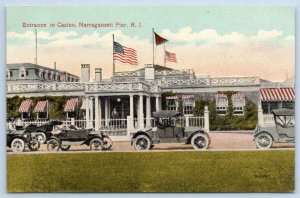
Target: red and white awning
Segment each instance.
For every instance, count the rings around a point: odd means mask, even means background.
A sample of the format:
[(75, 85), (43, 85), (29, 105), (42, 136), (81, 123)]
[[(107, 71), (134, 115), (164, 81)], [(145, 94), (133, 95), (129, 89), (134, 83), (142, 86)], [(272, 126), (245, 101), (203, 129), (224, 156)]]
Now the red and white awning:
[(34, 112), (47, 112), (48, 102), (49, 101), (38, 101), (34, 109)]
[(294, 88), (264, 88), (260, 89), (260, 97), (262, 102), (290, 102), (295, 101), (295, 92)]
[(166, 96), (166, 99), (170, 100), (171, 99), (178, 99), (178, 96), (176, 95), (174, 96)]
[(27, 100), (22, 101), (22, 102), (19, 108), (19, 112), (23, 113), (27, 113), (30, 112), (32, 104), (32, 100), (27, 99)]
[(196, 97), (193, 95), (182, 95), (182, 100), (194, 99)]
[(78, 103), (78, 98), (72, 98), (68, 100), (64, 106), (64, 111), (67, 112), (74, 112), (76, 107)]

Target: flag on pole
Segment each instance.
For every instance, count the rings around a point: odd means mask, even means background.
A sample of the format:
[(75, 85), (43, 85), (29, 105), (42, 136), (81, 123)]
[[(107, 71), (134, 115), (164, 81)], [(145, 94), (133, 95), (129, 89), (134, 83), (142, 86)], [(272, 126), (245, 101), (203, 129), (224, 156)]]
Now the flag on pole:
[(178, 63), (177, 62), (176, 54), (175, 53), (171, 53), (167, 51), (165, 51), (165, 57), (166, 61)]
[(156, 45), (160, 45), (168, 41), (168, 40), (160, 36), (154, 32), (155, 37), (155, 41)]
[(114, 47), (113, 53), (114, 51), (113, 56), (114, 60), (117, 60), (123, 63), (127, 63), (133, 65), (138, 65), (137, 53), (134, 49), (123, 46), (119, 43), (118, 42), (114, 42), (114, 44), (113, 49)]

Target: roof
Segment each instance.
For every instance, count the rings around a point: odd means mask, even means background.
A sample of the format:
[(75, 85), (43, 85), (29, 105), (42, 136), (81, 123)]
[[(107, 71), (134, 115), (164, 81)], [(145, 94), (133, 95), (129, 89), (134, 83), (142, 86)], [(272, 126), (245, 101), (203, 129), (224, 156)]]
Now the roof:
[(294, 88), (264, 88), (260, 89), (260, 97), (262, 102), (290, 102), (295, 101), (295, 92)]
[(278, 116), (293, 116), (295, 115), (295, 111), (292, 109), (280, 108), (282, 109), (276, 109), (272, 110), (272, 113)]
[[(159, 65), (154, 65), (154, 69), (157, 71), (170, 70), (174, 70), (174, 69)], [(144, 67), (142, 68), (135, 71), (138, 71), (146, 69)]]
[(156, 118), (163, 118), (172, 117), (179, 116), (183, 115), (181, 112), (168, 110), (162, 110), (164, 111), (154, 112), (153, 111), (153, 116)]
[(78, 98), (72, 98), (68, 100), (64, 106), (64, 111), (67, 112), (74, 112), (76, 107), (78, 103)]
[(19, 112), (24, 113), (28, 113), (30, 111), (32, 104), (32, 100), (27, 99), (23, 101), (22, 102), (19, 108)]
[(34, 109), (34, 112), (47, 112), (47, 109), (48, 101), (38, 101)]

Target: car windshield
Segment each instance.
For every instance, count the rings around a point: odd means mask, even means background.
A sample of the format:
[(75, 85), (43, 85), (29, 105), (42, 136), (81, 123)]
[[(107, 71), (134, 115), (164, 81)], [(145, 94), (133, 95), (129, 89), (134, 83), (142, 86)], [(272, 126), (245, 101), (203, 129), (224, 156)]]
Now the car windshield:
[(275, 116), (275, 121), (277, 125), (279, 125), (283, 127), (293, 127), (295, 124), (294, 116)]
[(156, 120), (156, 124), (157, 126), (170, 127), (175, 127), (184, 126), (183, 123), (184, 125), (183, 120), (184, 122), (183, 117), (179, 116), (180, 117), (163, 118), (157, 118)]

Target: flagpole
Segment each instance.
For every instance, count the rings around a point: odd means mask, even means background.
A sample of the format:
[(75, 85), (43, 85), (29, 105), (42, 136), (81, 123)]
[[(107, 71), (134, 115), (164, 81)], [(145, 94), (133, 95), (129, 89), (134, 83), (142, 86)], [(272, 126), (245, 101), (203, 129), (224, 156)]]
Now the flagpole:
[(153, 42), (153, 68), (154, 66), (154, 28), (152, 28), (152, 32)]
[(166, 67), (166, 55), (165, 44), (164, 47), (164, 67)]
[(114, 53), (114, 34), (112, 34), (113, 42), (113, 80), (112, 78), (113, 82), (115, 82), (115, 66)]
[(37, 29), (35, 29), (35, 65), (37, 65)]

